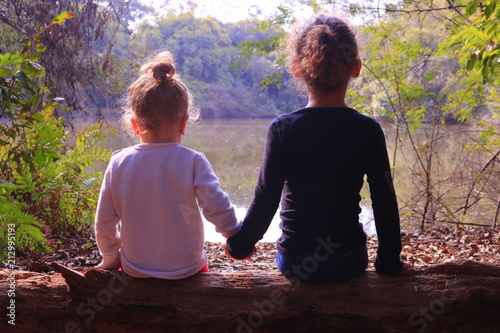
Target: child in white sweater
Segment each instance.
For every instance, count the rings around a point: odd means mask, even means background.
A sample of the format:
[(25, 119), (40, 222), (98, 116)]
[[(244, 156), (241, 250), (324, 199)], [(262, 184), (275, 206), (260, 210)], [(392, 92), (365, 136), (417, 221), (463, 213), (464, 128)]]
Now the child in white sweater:
[(96, 215), (95, 228), (97, 244), (104, 260), (98, 266), (105, 269), (121, 269), (131, 276), (144, 278), (151, 277), (170, 279), (186, 278), (200, 271), (207, 271), (207, 258), (204, 248), (204, 231), (200, 208), (207, 220), (215, 225), (217, 231), (227, 238), (239, 230), (240, 226), (227, 194), (220, 189), (218, 180), (204, 155), (180, 145), (190, 113), (192, 99), (188, 89), (175, 72), (175, 68), (171, 55), (167, 52), (161, 52), (153, 62), (145, 63), (141, 69), (141, 76), (129, 87), (128, 102), (130, 106), (123, 117), (140, 139), (140, 144), (117, 151), (113, 154), (103, 179)]

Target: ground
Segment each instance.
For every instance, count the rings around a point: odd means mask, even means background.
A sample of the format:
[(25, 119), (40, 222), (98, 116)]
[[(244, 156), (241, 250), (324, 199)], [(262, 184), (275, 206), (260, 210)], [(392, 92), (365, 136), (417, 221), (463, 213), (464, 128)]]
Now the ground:
[[(417, 269), (425, 268), (431, 265), (445, 262), (456, 259), (465, 259), (493, 263), (500, 265), (500, 228), (469, 228), (455, 227), (453, 228), (436, 228), (419, 232), (403, 234), (402, 239), (403, 248), (401, 258), (412, 265)], [(101, 258), (92, 236), (87, 238), (64, 237), (64, 241), (59, 239), (52, 239), (55, 249), (52, 253), (38, 253), (18, 251), (18, 257), (16, 263), (18, 269), (39, 272), (54, 273), (48, 264), (55, 262), (72, 268), (96, 266)], [(249, 270), (277, 270), (275, 259), (276, 248), (274, 243), (257, 243), (257, 251), (252, 260), (242, 261), (233, 260), (225, 256), (220, 243), (206, 242), (205, 248), (208, 254), (209, 262), (209, 271), (214, 272), (231, 272)], [(377, 241), (376, 236), (368, 239), (368, 245), (370, 260), (369, 270), (373, 270), (373, 263), (376, 255)]]

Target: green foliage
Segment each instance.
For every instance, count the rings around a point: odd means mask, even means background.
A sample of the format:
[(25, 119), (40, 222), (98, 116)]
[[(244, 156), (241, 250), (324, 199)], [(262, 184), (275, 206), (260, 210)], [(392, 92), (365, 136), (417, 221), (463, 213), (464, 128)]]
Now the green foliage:
[[(354, 82), (354, 89), (360, 89), (364, 95), (372, 96), (368, 105), (364, 105), (365, 109), (371, 109), (373, 114), (377, 115), (382, 114), (392, 122), (407, 123), (410, 130), (414, 132), (423, 123), (439, 120), (446, 116), (440, 109), (440, 105), (447, 102), (437, 97), (446, 87), (445, 82), (436, 82), (435, 75), (438, 69), (443, 70), (444, 59), (435, 56), (438, 41), (431, 29), (422, 29), (417, 25), (406, 25), (402, 28), (402, 18), (395, 18), (365, 27), (364, 31), (369, 40), (366, 50), (367, 54), (364, 64), (366, 70), (364, 76), (358, 82)], [(366, 82), (373, 82), (374, 78), (376, 83), (367, 85)]]
[[(53, 234), (67, 232), (73, 230), (78, 232), (87, 231), (92, 224), (101, 179), (101, 174), (88, 174), (85, 170), (96, 162), (106, 162), (110, 156), (110, 151), (97, 145), (112, 129), (100, 123), (91, 125), (77, 135), (74, 145), (70, 147), (67, 142), (69, 138), (62, 123), (62, 118), (53, 118), (52, 108), (48, 107), (30, 117), (29, 123), (22, 124), (16, 119), (19, 130), (15, 137), (7, 137), (8, 127), (2, 127), (4, 145), (0, 148), (2, 180), (0, 198), (3, 204), (1, 213), (6, 223), (16, 223), (19, 233), (18, 245), (33, 248), (40, 248), (44, 242), (37, 227), (43, 226)], [(8, 208), (12, 206), (18, 207), (16, 209)]]
[[(15, 244), (20, 246), (29, 248), (30, 250), (41, 251), (48, 250), (46, 244), (44, 235), (41, 230), (43, 224), (34, 216), (23, 211), (23, 204), (13, 202), (12, 197), (10, 193), (16, 189), (15, 185), (2, 182), (0, 185), (0, 236), (0, 248), (3, 249), (7, 247), (7, 237), (9, 225), (14, 226), (15, 234)], [(0, 254), (0, 261), (6, 254), (3, 250)]]
[[(439, 2), (426, 4), (430, 7), (425, 10), (410, 3), (404, 5), (381, 21), (372, 23), (364, 28), (367, 55), (365, 63), (365, 78), (354, 83), (354, 88), (362, 91), (362, 95), (372, 96), (367, 106), (366, 100), (362, 102), (365, 109), (370, 109), (374, 115), (383, 115), (391, 121), (407, 122), (413, 132), (423, 124), (438, 122), (470, 122), (483, 114), (484, 106), (488, 102), (490, 113), (495, 114), (496, 102), (490, 103), (495, 92), (497, 59), (492, 63), (491, 59), (497, 54), (495, 45), (498, 41), (498, 32), (497, 25), (482, 18), (481, 28), (489, 32), (488, 36), (479, 34), (476, 25), (470, 23), (465, 14), (459, 14), (461, 9), (466, 7), (459, 4), (454, 8), (447, 8)], [(483, 59), (488, 56), (488, 62), (475, 62), (474, 57)], [(474, 11), (467, 6), (469, 17)], [(491, 8), (480, 3), (478, 8)], [(439, 15), (429, 15), (434, 9)], [(493, 16), (489, 15), (489, 20), (493, 20)], [(447, 21), (441, 20), (446, 15)], [(475, 19), (484, 17), (480, 15)]]
[(497, 69), (500, 58), (500, 0), (489, 0), (485, 1), (471, 0), (467, 5), (464, 16), (467, 20), (467, 24), (461, 25), (455, 34), (450, 40), (450, 43), (459, 43), (463, 46), (458, 52), (461, 60), (469, 71), (478, 71), (481, 75), (484, 83), (500, 82), (496, 76), (498, 72)]
[[(69, 145), (69, 135), (63, 124), (63, 119), (53, 116), (55, 109), (67, 110), (56, 103), (59, 99), (43, 102), (44, 95), (49, 92), (48, 88), (39, 83), (45, 72), (38, 62), (41, 53), (45, 49), (37, 42), (26, 41), (21, 52), (0, 54), (0, 144), (0, 229), (1, 239), (5, 240), (9, 225), (15, 224), (16, 246), (37, 250), (47, 249), (45, 234), (87, 230), (92, 223), (100, 182), (100, 174), (87, 174), (86, 169), (96, 162), (107, 162), (111, 152), (96, 145), (113, 129), (100, 123), (90, 126), (78, 134), (73, 145)], [(59, 23), (70, 17), (68, 12), (58, 17)]]
[[(101, 113), (105, 107), (115, 107), (118, 94), (116, 89), (120, 89), (124, 83), (117, 74), (129, 65), (129, 57), (124, 58), (123, 47), (113, 47), (119, 45), (125, 34), (129, 35), (128, 23), (151, 13), (140, 0), (87, 1), (77, 0), (40, 1), (10, 0), (1, 2), (0, 19), (0, 52), (16, 53), (22, 51), (26, 40), (31, 40), (39, 53), (43, 52), (38, 61), (47, 74), (39, 80), (51, 89), (46, 97), (60, 96), (65, 99), (65, 105), (70, 106), (73, 111)], [(70, 121), (73, 116), (78, 117), (77, 112), (65, 113), (65, 122)]]
[[(478, 210), (487, 213), (494, 226), (498, 217), (494, 209), (498, 195), (494, 193), (499, 183), (492, 181), (499, 170), (494, 167), (498, 154), (498, 127), (485, 120), (477, 122), (477, 138), (472, 139), (474, 143), (461, 148), (461, 152), (449, 157), (439, 154), (439, 147), (451, 141), (455, 146), (463, 144), (449, 139), (455, 135), (442, 124), (447, 123), (472, 123), (486, 114), (493, 115), (498, 114), (498, 79), (495, 75), (498, 65), (498, 26), (491, 13), (496, 7), (491, 3), (473, 1), (467, 7), (458, 5), (453, 10), (447, 9), (439, 2), (429, 3), (427, 12), (409, 2), (379, 22), (363, 28), (367, 38), (367, 52), (364, 77), (353, 85), (365, 99), (355, 100), (353, 105), (369, 110), (376, 116), (382, 116), (394, 124), (396, 133), (392, 163), (396, 166), (395, 173), (396, 183), (401, 177), (410, 179), (414, 192), (410, 197), (400, 197), (402, 217), (407, 216), (411, 224), (420, 219), (420, 228), (425, 228), (427, 223), (434, 223), (441, 219), (459, 221), (469, 221), (457, 213), (468, 213), (474, 205), (482, 207)], [(450, 171), (449, 166), (442, 162), (445, 158), (460, 161), (463, 170)], [(464, 181), (463, 176), (465, 168), (472, 176)], [(406, 170), (400, 167), (402, 156)], [(427, 15), (434, 10), (440, 15)], [(465, 8), (466, 13), (460, 14), (460, 8)], [(442, 16), (448, 17), (444, 22)]]

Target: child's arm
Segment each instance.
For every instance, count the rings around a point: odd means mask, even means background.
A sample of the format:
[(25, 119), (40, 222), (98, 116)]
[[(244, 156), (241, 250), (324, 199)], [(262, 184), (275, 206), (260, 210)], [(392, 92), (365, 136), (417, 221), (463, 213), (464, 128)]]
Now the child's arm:
[(102, 184), (97, 209), (95, 223), (95, 231), (97, 244), (100, 252), (103, 258), (102, 262), (97, 266), (106, 269), (117, 269), (121, 267), (120, 252), (120, 235), (118, 229), (119, 218), (114, 208), (111, 196), (111, 190), (109, 180), (109, 174), (107, 170)]
[(194, 184), (195, 194), (199, 205), (202, 209), (203, 214), (207, 220), (216, 226), (216, 231), (221, 234), (226, 238), (230, 237), (240, 229), (241, 225), (238, 221), (235, 214), (234, 208), (230, 202), (229, 197), (220, 187), (219, 182), (209, 162), (203, 154), (200, 154), (195, 167)]
[(398, 271), (402, 269), (403, 263), (400, 259), (400, 254), (402, 247), (401, 242), (399, 214), (396, 196), (394, 189), (390, 171), (390, 167), (384, 135), (380, 126), (376, 123), (376, 138), (372, 158), (367, 173), (367, 177), (370, 187), (371, 198), (378, 239), (378, 243), (377, 256), (375, 264), (377, 271), (384, 273), (389, 273)]

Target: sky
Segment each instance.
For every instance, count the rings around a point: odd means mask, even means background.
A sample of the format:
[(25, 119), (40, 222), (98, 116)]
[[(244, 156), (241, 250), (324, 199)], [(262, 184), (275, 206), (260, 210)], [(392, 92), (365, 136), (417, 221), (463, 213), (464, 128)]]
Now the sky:
[[(277, 8), (284, 0), (203, 0), (192, 0), (198, 4), (198, 6), (194, 12), (196, 16), (201, 17), (211, 16), (216, 18), (223, 23), (234, 22), (250, 18), (260, 13), (259, 18), (263, 19), (267, 18), (277, 11)], [(181, 12), (186, 8), (186, 3), (190, 0), (149, 0), (157, 9), (162, 7), (166, 3), (168, 3), (168, 8), (174, 8)], [(146, 0), (143, 2), (148, 3), (148, 1)]]
[(239, 21), (248, 18), (253, 14), (257, 14), (259, 10), (263, 13), (274, 13), (282, 0), (256, 0), (252, 1), (244, 0), (199, 0), (197, 1), (200, 6), (200, 14), (206, 14), (204, 16), (212, 16), (225, 23)]
[[(278, 11), (277, 7), (284, 2), (289, 9), (292, 3), (293, 17), (300, 19), (309, 17), (313, 12), (310, 6), (300, 5), (299, 1), (281, 0), (141, 0), (146, 4), (154, 6), (157, 11), (161, 13), (161, 9), (167, 9), (179, 14), (189, 9), (188, 3), (193, 2), (197, 4), (197, 8), (193, 11), (196, 17), (201, 17), (212, 16), (224, 23), (235, 22), (255, 17), (265, 20), (274, 16)], [(388, 3), (396, 3), (400, 0), (373, 0), (369, 1), (363, 0), (350, 0), (349, 3), (356, 3), (370, 6), (381, 7)], [(362, 24), (363, 19), (360, 17), (354, 17), (352, 22), (355, 24)], [(339, 1), (338, 3), (344, 3)]]

